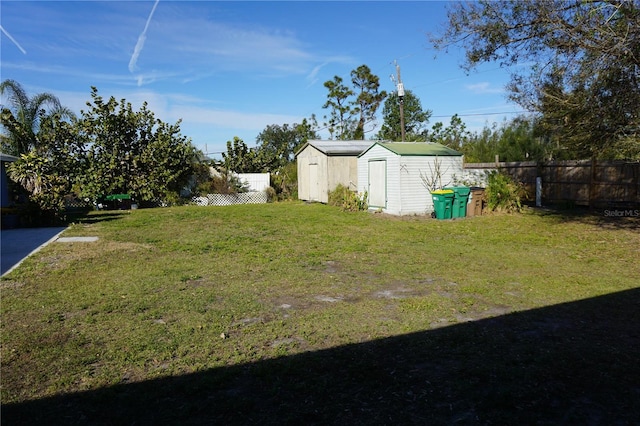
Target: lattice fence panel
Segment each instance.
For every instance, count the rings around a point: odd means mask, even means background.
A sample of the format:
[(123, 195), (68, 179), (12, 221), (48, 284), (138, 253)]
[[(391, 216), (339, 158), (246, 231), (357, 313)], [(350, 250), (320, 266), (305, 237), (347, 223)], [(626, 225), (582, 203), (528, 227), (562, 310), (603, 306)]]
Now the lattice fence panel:
[(251, 192), (235, 194), (209, 194), (205, 197), (194, 197), (192, 200), (193, 203), (201, 206), (224, 206), (240, 204), (260, 204), (267, 203), (268, 199), (267, 193), (263, 191), (264, 192)]
[(79, 200), (75, 199), (77, 200), (65, 200), (65, 207), (68, 208), (92, 208), (94, 207), (92, 203), (91, 202), (87, 202), (83, 200)]

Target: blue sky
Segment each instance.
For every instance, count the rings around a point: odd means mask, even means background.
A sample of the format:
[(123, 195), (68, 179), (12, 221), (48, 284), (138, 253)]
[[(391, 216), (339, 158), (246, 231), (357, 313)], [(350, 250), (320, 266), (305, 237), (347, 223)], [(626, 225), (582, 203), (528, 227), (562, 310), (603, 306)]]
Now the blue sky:
[(1, 41), (0, 78), (17, 80), (29, 94), (51, 92), (78, 114), (90, 99), (90, 86), (95, 86), (103, 97), (126, 98), (137, 110), (145, 100), (156, 117), (171, 124), (182, 118), (181, 130), (199, 148), (215, 157), (226, 148), (226, 141), (238, 136), (254, 147), (256, 136), (269, 124), (293, 124), (316, 113), (320, 125), (328, 111), (322, 108), (328, 92), (322, 84), (337, 75), (349, 82), (350, 71), (365, 63), (380, 78), (381, 89), (391, 92), (396, 88), (390, 77), (396, 73), (394, 60), (400, 65), (403, 84), (421, 99), (423, 108), (434, 111), (428, 127), (439, 121), (447, 124), (453, 114), (460, 114), (469, 129), (478, 131), (486, 123), (501, 122), (522, 109), (506, 100), (504, 86), (508, 81), (508, 73), (495, 64), (487, 64), (467, 75), (459, 66), (463, 58), (462, 51), (436, 52), (429, 45), (426, 33), (437, 32), (445, 24), (447, 2), (398, 2), (286, 1), (282, 2), (214, 1), (3, 1), (0, 5)]

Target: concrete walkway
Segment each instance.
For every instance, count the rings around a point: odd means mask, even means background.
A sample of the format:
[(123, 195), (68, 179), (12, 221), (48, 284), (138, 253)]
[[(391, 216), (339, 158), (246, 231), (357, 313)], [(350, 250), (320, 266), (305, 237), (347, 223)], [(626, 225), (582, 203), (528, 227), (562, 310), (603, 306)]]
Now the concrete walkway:
[(56, 240), (67, 227), (50, 227), (46, 228), (27, 228), (0, 230), (0, 243), (1, 275), (3, 276), (15, 268), (27, 257), (49, 243)]

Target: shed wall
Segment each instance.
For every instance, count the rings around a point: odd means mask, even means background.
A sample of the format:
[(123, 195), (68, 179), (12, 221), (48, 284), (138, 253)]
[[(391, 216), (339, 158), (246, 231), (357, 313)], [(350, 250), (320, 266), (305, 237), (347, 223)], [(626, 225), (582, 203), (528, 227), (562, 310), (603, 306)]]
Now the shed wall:
[[(340, 184), (352, 190), (357, 190), (358, 175), (357, 173), (358, 165), (356, 156), (327, 156), (328, 166), (328, 185), (327, 190), (332, 191)], [(324, 202), (328, 201), (328, 191), (327, 194), (327, 200)]]
[(391, 214), (400, 215), (402, 210), (402, 200), (400, 176), (400, 165), (401, 157), (390, 152), (389, 151), (387, 159), (387, 168), (388, 166), (387, 175), (387, 207), (384, 211)]
[(357, 161), (357, 181), (358, 183), (357, 192), (364, 193), (368, 191), (368, 169), (367, 165), (369, 156), (365, 158), (366, 155), (358, 158)]
[[(442, 186), (452, 185), (454, 175), (461, 176), (463, 169), (463, 156), (400, 156), (380, 146), (374, 146), (358, 158), (358, 192), (369, 192), (369, 169), (368, 165), (370, 161), (381, 160), (386, 161), (386, 183), (387, 187), (386, 202), (383, 212), (396, 215), (427, 214), (433, 212), (433, 202), (429, 191), (422, 182), (421, 174), (430, 177), (436, 170), (436, 160), (440, 165), (440, 170), (442, 177)], [(373, 210), (379, 206), (371, 206)]]
[(357, 156), (353, 155), (327, 155), (311, 145), (309, 145), (297, 154), (298, 186), (298, 198), (307, 201), (315, 201), (327, 203), (329, 191), (335, 189), (337, 185), (341, 184), (353, 190), (357, 190), (358, 174), (358, 169)]
[(461, 176), (463, 169), (463, 161), (461, 156), (444, 156), (440, 157), (426, 156), (402, 156), (400, 162), (400, 178), (401, 200), (401, 206), (399, 214), (403, 215), (410, 214), (425, 214), (430, 213), (434, 210), (433, 201), (429, 190), (425, 185), (421, 175), (428, 179), (435, 175), (436, 169), (436, 160), (439, 164), (439, 168), (442, 177), (441, 182), (442, 186), (451, 186), (454, 182), (454, 175)]
[(424, 185), (420, 175), (425, 173), (425, 170), (432, 161), (432, 157), (401, 157), (400, 164), (400, 178), (401, 206), (399, 214), (426, 214), (430, 206), (432, 207), (431, 197), (429, 191)]
[(370, 206), (375, 209), (382, 208), (382, 212), (393, 214), (400, 214), (401, 208), (400, 179), (399, 173), (400, 161), (399, 156), (380, 146), (377, 145), (370, 148), (368, 151), (358, 158), (358, 192), (364, 193), (365, 192), (370, 193), (369, 164), (370, 161), (384, 160), (386, 163), (386, 204), (384, 207), (378, 206)]
[(298, 187), (298, 198), (307, 201), (315, 201), (328, 202), (327, 189), (327, 160), (327, 156), (309, 144), (306, 148), (297, 155)]

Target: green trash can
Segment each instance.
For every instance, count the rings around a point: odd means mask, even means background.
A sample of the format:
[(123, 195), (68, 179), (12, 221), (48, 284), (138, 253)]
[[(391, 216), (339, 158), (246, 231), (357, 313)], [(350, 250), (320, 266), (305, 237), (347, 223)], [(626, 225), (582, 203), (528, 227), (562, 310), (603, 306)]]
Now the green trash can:
[(452, 218), (452, 205), (454, 198), (454, 191), (447, 189), (442, 190), (436, 190), (431, 192), (432, 197), (434, 206), (434, 211), (437, 219), (443, 220)]
[(454, 197), (452, 204), (452, 218), (458, 218), (466, 216), (467, 206), (468, 201), (470, 192), (470, 188), (465, 186), (459, 186), (455, 187), (448, 187), (443, 189), (453, 191)]

